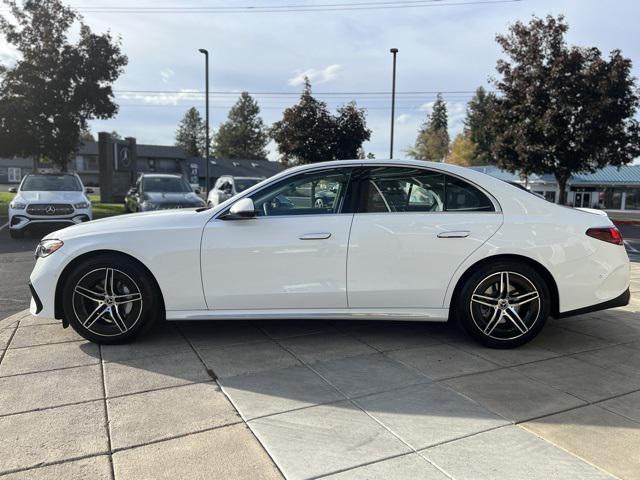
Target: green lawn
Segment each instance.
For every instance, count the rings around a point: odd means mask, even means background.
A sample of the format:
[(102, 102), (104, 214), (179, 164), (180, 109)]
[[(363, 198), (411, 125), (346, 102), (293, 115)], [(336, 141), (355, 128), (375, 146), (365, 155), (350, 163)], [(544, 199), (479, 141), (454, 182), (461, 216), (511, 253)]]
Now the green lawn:
[[(124, 213), (124, 209), (123, 204), (104, 204), (99, 202), (99, 196), (95, 195), (90, 195), (89, 197), (92, 203), (94, 218), (101, 218), (120, 214)], [(8, 205), (14, 197), (14, 193), (4, 192), (0, 192), (0, 217), (8, 217)]]

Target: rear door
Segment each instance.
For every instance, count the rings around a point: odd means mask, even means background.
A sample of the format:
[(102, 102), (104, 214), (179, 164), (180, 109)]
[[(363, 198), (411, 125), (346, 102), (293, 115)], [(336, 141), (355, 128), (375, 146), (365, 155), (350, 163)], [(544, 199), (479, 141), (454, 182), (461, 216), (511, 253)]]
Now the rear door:
[(381, 166), (365, 168), (358, 182), (358, 203), (351, 230), (347, 266), (347, 284), (349, 307), (354, 308), (442, 308), (448, 284), (458, 266), (497, 231), (502, 223), (502, 215), (496, 202), (479, 188), (462, 179), (439, 171), (410, 167)]

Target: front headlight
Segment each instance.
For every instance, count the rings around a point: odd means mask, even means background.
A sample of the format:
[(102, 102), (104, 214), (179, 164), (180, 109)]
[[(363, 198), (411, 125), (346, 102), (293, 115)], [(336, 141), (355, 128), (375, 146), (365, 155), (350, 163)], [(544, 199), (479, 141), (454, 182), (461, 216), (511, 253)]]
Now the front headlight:
[(149, 201), (146, 201), (141, 204), (141, 209), (144, 211), (157, 209), (157, 205)]
[(25, 209), (26, 205), (26, 203), (20, 202), (12, 201), (9, 206), (13, 209), (20, 210)]
[(58, 250), (63, 246), (63, 242), (61, 240), (53, 239), (45, 239), (40, 242), (36, 248), (35, 255), (36, 258), (43, 258), (48, 256)]
[(80, 202), (74, 204), (74, 208), (79, 209), (86, 209), (90, 207), (91, 206), (90, 202)]

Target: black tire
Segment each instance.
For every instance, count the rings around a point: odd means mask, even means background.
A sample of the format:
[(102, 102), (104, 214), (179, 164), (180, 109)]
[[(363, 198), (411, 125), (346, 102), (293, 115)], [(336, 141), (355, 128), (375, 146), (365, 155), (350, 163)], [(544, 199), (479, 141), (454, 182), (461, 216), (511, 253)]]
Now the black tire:
[[(113, 344), (126, 343), (149, 328), (164, 313), (161, 295), (154, 281), (145, 269), (130, 259), (116, 255), (101, 255), (78, 264), (66, 277), (62, 291), (62, 301), (64, 317), (78, 334), (90, 341), (101, 344)], [(111, 284), (105, 293), (104, 283)], [(110, 282), (105, 281), (110, 278)]]
[(124, 204), (124, 213), (131, 213), (131, 210), (129, 209), (128, 202), (125, 201)]
[(11, 238), (14, 239), (19, 239), (24, 238), (24, 230), (21, 230), (9, 229), (9, 233)]
[(454, 307), (456, 318), (465, 331), (473, 338), (484, 345), (493, 348), (512, 348), (525, 344), (537, 336), (546, 322), (551, 310), (551, 297), (549, 287), (539, 273), (533, 268), (526, 264), (513, 261), (500, 261), (493, 264), (483, 266), (474, 271), (466, 280), (461, 289)]

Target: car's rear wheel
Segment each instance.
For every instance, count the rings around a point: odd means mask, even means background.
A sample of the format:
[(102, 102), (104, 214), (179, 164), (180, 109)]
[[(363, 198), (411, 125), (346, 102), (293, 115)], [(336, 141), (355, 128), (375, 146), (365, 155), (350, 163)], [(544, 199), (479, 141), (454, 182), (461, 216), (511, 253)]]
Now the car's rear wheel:
[(483, 266), (472, 273), (465, 282), (458, 297), (455, 307), (456, 316), (464, 329), (474, 338), (481, 343), (492, 348), (513, 348), (529, 342), (541, 331), (550, 313), (551, 298), (549, 288), (540, 274), (533, 268), (528, 265), (510, 261), (503, 261), (492, 265)]
[(77, 265), (66, 278), (62, 291), (63, 311), (65, 317), (76, 332), (85, 338), (96, 343), (109, 344), (124, 343), (149, 328), (162, 312), (160, 297), (156, 285), (145, 270), (134, 262), (115, 255), (103, 255)]

